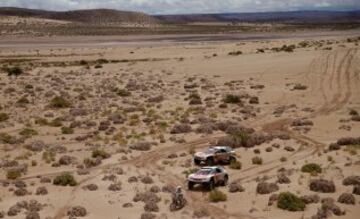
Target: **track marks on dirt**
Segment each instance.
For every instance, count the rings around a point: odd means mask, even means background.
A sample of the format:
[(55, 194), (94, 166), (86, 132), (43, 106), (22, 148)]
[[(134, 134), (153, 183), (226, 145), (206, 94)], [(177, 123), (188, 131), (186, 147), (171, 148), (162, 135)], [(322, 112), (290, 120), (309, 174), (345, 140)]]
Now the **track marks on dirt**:
[[(315, 87), (312, 91), (310, 95), (317, 95), (316, 91), (317, 92), (321, 91), (323, 98), (323, 103), (320, 108), (315, 111), (310, 117), (315, 117), (321, 115), (328, 115), (341, 109), (349, 102), (352, 96), (354, 89), (359, 89), (360, 85), (359, 80), (351, 80), (354, 78), (358, 77), (355, 68), (358, 62), (353, 62), (357, 55), (357, 49), (348, 49), (344, 52), (342, 51), (333, 51), (328, 53), (324, 58), (323, 62), (318, 63), (320, 66), (323, 63), (324, 66), (322, 67), (323, 71), (315, 71), (311, 73), (313, 80), (318, 82), (319, 85)], [(322, 74), (318, 78), (317, 74)]]

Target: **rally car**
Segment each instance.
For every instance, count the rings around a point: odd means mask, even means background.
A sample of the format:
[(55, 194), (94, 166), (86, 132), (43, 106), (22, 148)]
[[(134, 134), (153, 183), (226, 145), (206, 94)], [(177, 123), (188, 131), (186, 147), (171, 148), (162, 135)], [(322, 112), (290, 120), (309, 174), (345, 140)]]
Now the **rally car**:
[(196, 172), (192, 174), (189, 175), (187, 180), (188, 184), (188, 189), (191, 190), (193, 189), (195, 185), (199, 184), (205, 188), (209, 190), (213, 190), (216, 186), (226, 186), (228, 182), (229, 178), (229, 177), (226, 171), (221, 167), (220, 167), (214, 166), (216, 167), (204, 167), (200, 169)]
[(206, 165), (211, 166), (215, 164), (224, 163), (230, 164), (232, 162), (236, 161), (235, 152), (231, 147), (225, 146), (214, 146), (216, 147), (211, 147), (204, 151), (195, 153), (194, 158), (194, 163), (197, 165), (201, 165), (202, 163)]

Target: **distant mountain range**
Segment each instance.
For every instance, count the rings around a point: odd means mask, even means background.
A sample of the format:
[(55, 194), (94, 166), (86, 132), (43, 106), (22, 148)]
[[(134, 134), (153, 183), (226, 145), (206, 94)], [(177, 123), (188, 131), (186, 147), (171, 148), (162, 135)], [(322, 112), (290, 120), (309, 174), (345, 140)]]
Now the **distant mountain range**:
[(11, 16), (28, 17), (59, 20), (74, 22), (78, 22), (96, 24), (122, 23), (134, 23), (151, 24), (156, 23), (159, 21), (152, 16), (139, 12), (120, 11), (116, 10), (106, 9), (80, 10), (69, 11), (61, 12), (53, 11), (39, 10), (20, 8), (0, 7), (0, 16)]
[(307, 11), (285, 12), (242, 13), (203, 14), (166, 15), (150, 15), (139, 12), (122, 11), (107, 9), (78, 10), (62, 12), (54, 11), (39, 10), (20, 8), (4, 7), (0, 8), (0, 16), (11, 16), (28, 17), (50, 19), (74, 22), (97, 24), (128, 23), (155, 24), (161, 23), (180, 24), (199, 22), (238, 22), (261, 23), (273, 22), (274, 23), (337, 23), (360, 22), (360, 11), (349, 11), (345, 12), (333, 11)]
[(155, 17), (163, 21), (173, 23), (181, 23), (204, 22), (248, 22), (252, 23), (261, 22), (259, 23), (267, 22), (290, 23), (323, 23), (346, 22), (360, 22), (360, 11), (350, 11), (346, 12), (332, 11), (296, 11), (294, 12), (273, 12), (251, 13), (234, 13), (212, 14), (196, 14), (174, 15), (160, 15)]

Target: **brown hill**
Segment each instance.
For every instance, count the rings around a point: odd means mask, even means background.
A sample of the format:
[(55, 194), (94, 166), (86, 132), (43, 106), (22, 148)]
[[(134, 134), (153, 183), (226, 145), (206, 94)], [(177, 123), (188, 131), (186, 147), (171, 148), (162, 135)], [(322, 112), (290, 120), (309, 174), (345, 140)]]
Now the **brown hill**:
[(147, 14), (138, 12), (122, 11), (107, 9), (78, 10), (61, 12), (29, 9), (19, 8), (14, 8), (4, 7), (0, 9), (0, 16), (9, 16), (28, 17), (50, 19), (66, 21), (86, 23), (97, 24), (114, 24), (121, 23), (144, 24), (155, 24), (159, 21), (157, 19)]

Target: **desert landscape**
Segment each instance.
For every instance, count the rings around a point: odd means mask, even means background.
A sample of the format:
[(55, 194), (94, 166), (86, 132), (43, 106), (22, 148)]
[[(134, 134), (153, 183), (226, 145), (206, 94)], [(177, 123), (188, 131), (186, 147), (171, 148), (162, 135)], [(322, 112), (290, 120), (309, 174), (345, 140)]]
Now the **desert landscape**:
[[(231, 25), (201, 19), (189, 24), (179, 23), (175, 25), (158, 21), (161, 17), (151, 17), (126, 14), (126, 22), (119, 22), (116, 13), (103, 24), (94, 18), (91, 23), (102, 27), (92, 29), (73, 13), (67, 14), (72, 20), (62, 18), (62, 14), (43, 13), (20, 15), (4, 8), (0, 13), (0, 68), (0, 218), (53, 219), (67, 218), (164, 219), (211, 218), (216, 219), (272, 219), (302, 218), (320, 219), (331, 218), (356, 219), (360, 213), (360, 58), (359, 50), (360, 32), (358, 21), (328, 24), (304, 24), (300, 27), (292, 23), (251, 23)], [(187, 178), (200, 169), (194, 162), (194, 154), (204, 151), (213, 146), (228, 146), (233, 148), (236, 159), (228, 164), (220, 164), (228, 174), (229, 182), (209, 190), (199, 187), (189, 190)], [(173, 193), (180, 185), (187, 204), (176, 210), (170, 209)], [(165, 17), (168, 23), (181, 18)], [(87, 12), (82, 12), (80, 17), (87, 16)]]

